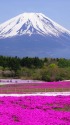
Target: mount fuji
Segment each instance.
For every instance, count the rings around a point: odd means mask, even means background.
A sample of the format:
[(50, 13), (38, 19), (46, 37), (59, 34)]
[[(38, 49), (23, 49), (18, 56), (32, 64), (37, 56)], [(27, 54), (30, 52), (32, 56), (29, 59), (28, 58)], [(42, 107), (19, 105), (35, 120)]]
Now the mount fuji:
[(9, 20), (4, 23), (0, 24), (0, 55), (13, 56), (25, 57), (26, 56), (33, 57), (37, 56), (38, 57), (43, 57), (66, 58), (70, 58), (70, 31), (69, 31), (55, 22), (53, 21), (49, 18), (44, 15), (45, 14), (39, 13), (23, 13)]

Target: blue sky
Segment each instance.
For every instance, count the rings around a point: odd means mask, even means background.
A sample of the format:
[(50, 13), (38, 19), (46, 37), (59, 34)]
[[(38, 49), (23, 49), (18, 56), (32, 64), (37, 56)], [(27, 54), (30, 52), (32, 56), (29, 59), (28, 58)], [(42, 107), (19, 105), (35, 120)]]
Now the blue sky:
[(70, 30), (70, 0), (0, 0), (0, 23), (1, 23), (13, 17), (25, 12), (40, 12), (44, 14), (53, 20), (66, 28)]

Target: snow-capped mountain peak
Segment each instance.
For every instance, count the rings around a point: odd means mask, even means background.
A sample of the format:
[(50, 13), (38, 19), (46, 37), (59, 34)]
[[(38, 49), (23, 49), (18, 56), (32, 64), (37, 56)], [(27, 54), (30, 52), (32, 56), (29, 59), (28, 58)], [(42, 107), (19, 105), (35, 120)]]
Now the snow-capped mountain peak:
[(39, 34), (45, 36), (46, 36), (46, 35), (59, 37), (62, 33), (65, 33), (70, 34), (70, 31), (67, 30), (58, 24), (53, 21), (49, 18), (44, 15), (45, 14), (39, 13), (25, 13), (21, 14), (0, 25), (0, 37), (4, 38), (16, 36), (23, 35), (27, 35), (31, 36), (33, 34)]

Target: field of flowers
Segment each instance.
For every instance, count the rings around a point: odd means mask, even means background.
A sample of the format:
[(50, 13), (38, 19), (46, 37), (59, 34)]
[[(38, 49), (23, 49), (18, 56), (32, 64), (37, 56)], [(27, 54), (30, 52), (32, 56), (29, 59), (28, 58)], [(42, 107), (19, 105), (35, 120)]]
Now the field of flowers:
[(6, 97), (2, 96), (4, 97), (0, 97), (0, 125), (70, 125), (70, 96), (30, 96), (18, 97), (14, 97), (8, 96)]
[(27, 93), (42, 92), (63, 92), (67, 91), (65, 92), (70, 91), (70, 81), (66, 81), (52, 82), (30, 82), (30, 81), (26, 83), (24, 81), (23, 83), (18, 81), (16, 83), (14, 82), (6, 84), (8, 83), (5, 84), (5, 81), (4, 84), (0, 83), (0, 94), (9, 94), (13, 93), (14, 94), (18, 93), (23, 94)]

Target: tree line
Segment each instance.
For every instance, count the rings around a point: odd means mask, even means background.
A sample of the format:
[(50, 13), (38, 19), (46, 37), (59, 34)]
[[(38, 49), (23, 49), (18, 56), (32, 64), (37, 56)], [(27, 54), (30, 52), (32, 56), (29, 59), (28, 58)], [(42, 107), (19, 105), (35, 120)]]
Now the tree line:
[(55, 81), (67, 79), (70, 79), (70, 59), (58, 58), (40, 58), (36, 57), (30, 58), (32, 57), (26, 57), (20, 58), (16, 56), (17, 57), (10, 57), (4, 56), (0, 56), (0, 77), (14, 77), (26, 79), (35, 79), (49, 81)]
[(43, 60), (38, 58), (38, 57), (33, 58), (25, 57), (24, 58), (12, 57), (0, 56), (0, 66), (2, 66), (4, 68), (8, 67), (10, 70), (18, 71), (17, 70), (21, 68), (19, 67), (24, 67), (31, 68), (33, 67), (37, 68), (38, 66), (38, 68), (42, 67), (44, 62), (43, 61)]

